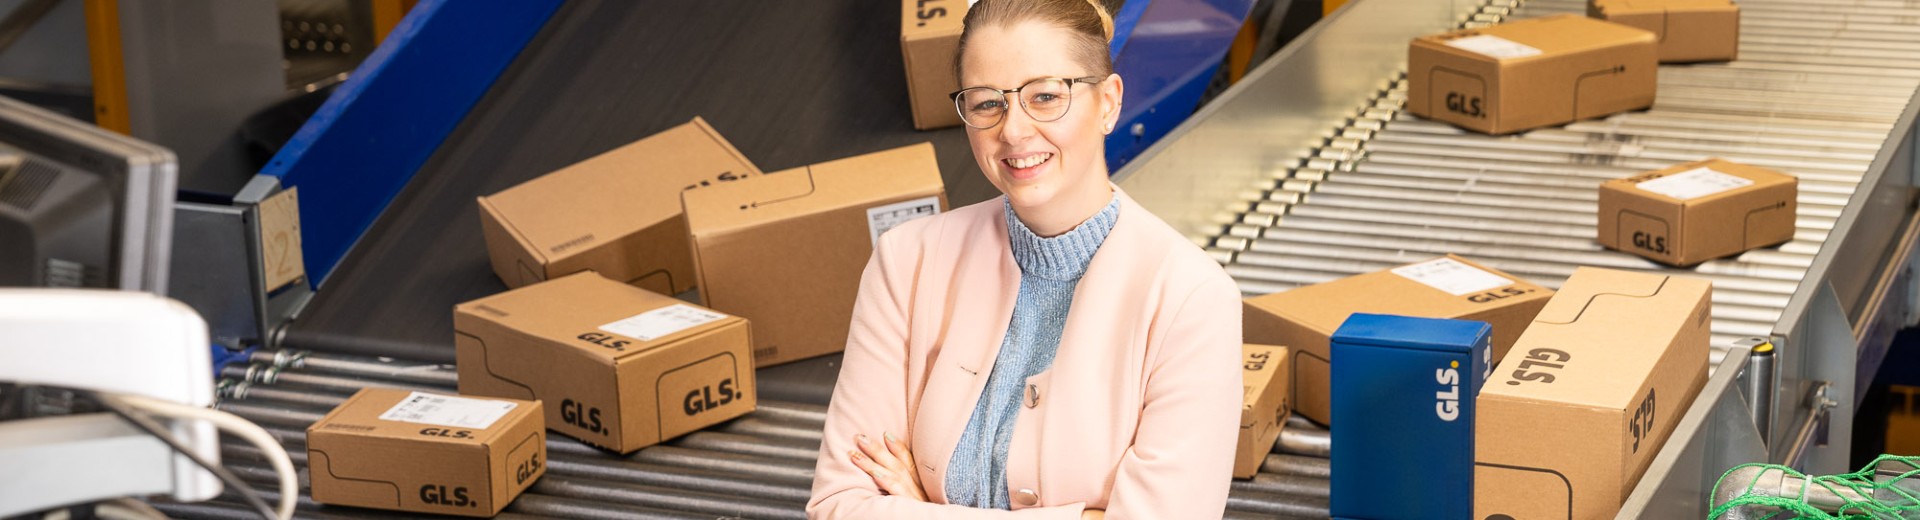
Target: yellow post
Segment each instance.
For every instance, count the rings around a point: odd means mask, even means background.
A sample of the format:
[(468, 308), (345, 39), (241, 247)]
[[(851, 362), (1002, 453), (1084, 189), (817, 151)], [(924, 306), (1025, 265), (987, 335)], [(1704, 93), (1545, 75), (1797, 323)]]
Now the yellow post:
[(376, 44), (381, 43), (400, 21), (415, 5), (416, 0), (372, 0), (372, 7), (374, 34), (374, 40)]
[(94, 94), (94, 120), (98, 127), (128, 135), (131, 129), (128, 106), (125, 68), (117, 0), (85, 0), (84, 7)]

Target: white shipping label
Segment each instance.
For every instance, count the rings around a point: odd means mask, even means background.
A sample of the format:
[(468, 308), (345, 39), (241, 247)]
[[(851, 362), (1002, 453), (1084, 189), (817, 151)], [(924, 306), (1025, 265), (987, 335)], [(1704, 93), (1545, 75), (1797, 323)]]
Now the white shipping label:
[(690, 328), (726, 318), (724, 314), (683, 304), (675, 304), (639, 314), (614, 322), (599, 326), (599, 330), (634, 338), (644, 341), (650, 341), (676, 333)]
[(1436, 289), (1457, 296), (1484, 291), (1513, 284), (1514, 281), (1474, 267), (1450, 258), (1441, 258), (1430, 261), (1400, 267), (1390, 270), (1395, 274)]
[(913, 219), (936, 215), (940, 213), (938, 197), (925, 197), (871, 208), (866, 211), (872, 244), (877, 245), (878, 237), (890, 229)]
[(512, 402), (413, 392), (409, 396), (379, 416), (381, 420), (407, 422), (460, 428), (487, 429), (518, 405)]
[(1496, 36), (1484, 34), (1446, 41), (1446, 45), (1498, 59), (1531, 57), (1542, 54), (1541, 50), (1533, 47)]
[(1707, 196), (1753, 185), (1752, 180), (1719, 172), (1706, 167), (1702, 167), (1655, 179), (1642, 182), (1635, 185), (1638, 189), (1667, 196), (1684, 201)]

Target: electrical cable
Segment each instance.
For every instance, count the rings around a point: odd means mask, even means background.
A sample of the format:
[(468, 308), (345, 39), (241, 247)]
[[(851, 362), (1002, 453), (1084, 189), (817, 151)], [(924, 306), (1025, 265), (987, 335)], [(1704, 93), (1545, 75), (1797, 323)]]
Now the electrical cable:
[(96, 509), (96, 514), (104, 520), (164, 520), (168, 518), (165, 514), (148, 504), (139, 500), (125, 497), (100, 503)]
[(237, 436), (258, 448), (265, 454), (278, 477), (280, 498), (277, 510), (277, 519), (291, 519), (299, 494), (296, 471), (288, 454), (280, 443), (268, 432), (259, 426), (247, 420), (225, 412), (136, 395), (119, 395), (111, 398), (150, 413), (182, 419), (205, 420), (213, 424), (222, 431)]
[(176, 452), (188, 458), (197, 465), (213, 474), (227, 486), (237, 490), (247, 502), (258, 510), (265, 518), (278, 520), (282, 519), (255, 490), (247, 486), (225, 467), (207, 460), (194, 450), (184, 445), (160, 425), (152, 420), (134, 413), (131, 406), (98, 392), (86, 392), (95, 403), (166, 444)]

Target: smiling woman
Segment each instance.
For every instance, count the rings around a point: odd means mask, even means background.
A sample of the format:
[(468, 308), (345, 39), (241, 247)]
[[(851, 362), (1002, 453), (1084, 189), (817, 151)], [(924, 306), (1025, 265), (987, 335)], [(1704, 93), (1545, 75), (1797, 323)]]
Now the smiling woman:
[(810, 518), (969, 518), (1008, 515), (1044, 518), (1219, 518), (1225, 506), (1240, 405), (1240, 307), (1238, 287), (1210, 258), (1108, 181), (1102, 140), (1118, 119), (1124, 84), (1110, 63), (1111, 19), (1089, 0), (982, 0), (969, 10), (956, 64), (962, 88), (952, 94), (980, 169), (1004, 197), (902, 225), (880, 237), (862, 279), (840, 377), (831, 401), (808, 514)]

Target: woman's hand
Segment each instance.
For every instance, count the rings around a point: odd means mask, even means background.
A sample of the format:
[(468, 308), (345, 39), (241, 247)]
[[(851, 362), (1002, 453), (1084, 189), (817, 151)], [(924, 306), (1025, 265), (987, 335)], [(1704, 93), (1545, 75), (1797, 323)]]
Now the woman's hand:
[(909, 448), (889, 433), (884, 435), (885, 441), (884, 446), (865, 435), (856, 435), (855, 441), (859, 449), (849, 452), (850, 459), (858, 467), (867, 473), (884, 493), (924, 502), (928, 500), (918, 481), (913, 458)]

